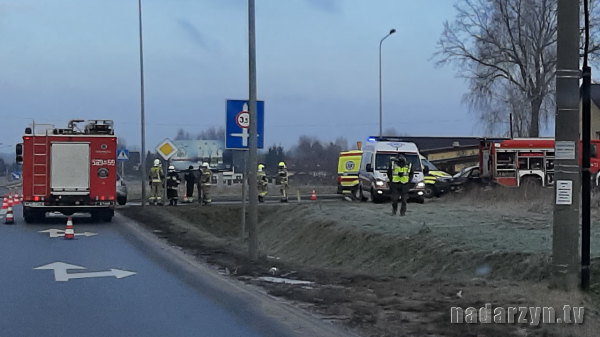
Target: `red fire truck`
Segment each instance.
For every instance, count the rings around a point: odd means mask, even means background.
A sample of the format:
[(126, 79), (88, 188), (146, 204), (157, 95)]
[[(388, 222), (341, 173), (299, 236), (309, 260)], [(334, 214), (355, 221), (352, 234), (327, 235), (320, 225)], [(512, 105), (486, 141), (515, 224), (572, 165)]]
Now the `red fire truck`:
[(47, 212), (59, 212), (69, 216), (75, 213), (90, 213), (94, 220), (111, 221), (114, 214), (116, 194), (116, 178), (117, 174), (116, 159), (117, 140), (114, 133), (112, 120), (95, 120), (87, 121), (81, 130), (78, 125), (85, 120), (71, 120), (66, 128), (56, 128), (52, 125), (36, 124), (26, 128), (22, 143), (16, 146), (17, 163), (22, 163), (23, 216), (26, 222), (30, 223), (44, 218)]
[[(532, 184), (544, 186), (554, 186), (554, 171), (555, 143), (554, 138), (516, 138), (497, 142), (481, 139), (479, 149), (479, 166), (482, 179), (494, 182), (501, 185), (516, 187), (527, 184)], [(598, 172), (600, 164), (597, 149), (600, 144), (600, 140), (592, 140), (590, 147), (590, 164), (591, 174), (597, 186)], [(579, 140), (579, 163), (582, 159), (581, 154), (582, 144)]]

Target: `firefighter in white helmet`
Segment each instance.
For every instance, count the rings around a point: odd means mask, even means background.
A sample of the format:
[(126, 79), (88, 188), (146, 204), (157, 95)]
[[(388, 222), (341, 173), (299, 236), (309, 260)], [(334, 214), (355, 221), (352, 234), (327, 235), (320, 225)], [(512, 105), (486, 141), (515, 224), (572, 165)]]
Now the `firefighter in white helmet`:
[(148, 200), (155, 205), (162, 200), (161, 196), (162, 190), (161, 191), (162, 182), (165, 177), (164, 171), (163, 170), (159, 159), (154, 159), (154, 166), (150, 170), (149, 178), (149, 182), (151, 187), (151, 195)]
[(257, 185), (259, 193), (258, 197), (259, 201), (260, 202), (264, 202), (264, 198), (267, 194), (268, 183), (268, 179), (264, 170), (264, 165), (259, 163), (258, 167), (257, 178)]
[(211, 203), (210, 194), (212, 176), (212, 172), (210, 169), (208, 162), (204, 162), (201, 166), (201, 175), (200, 179), (201, 191), (201, 200), (204, 205), (207, 205)]
[(288, 172), (285, 164), (282, 160), (278, 165), (278, 174), (280, 186), (281, 196), (281, 202), (288, 202), (288, 200), (287, 191), (289, 187), (288, 182)]
[(174, 166), (170, 165), (168, 169), (167, 178), (167, 197), (169, 200), (169, 205), (173, 206), (177, 206), (178, 196), (178, 192), (180, 181), (179, 175), (176, 171)]

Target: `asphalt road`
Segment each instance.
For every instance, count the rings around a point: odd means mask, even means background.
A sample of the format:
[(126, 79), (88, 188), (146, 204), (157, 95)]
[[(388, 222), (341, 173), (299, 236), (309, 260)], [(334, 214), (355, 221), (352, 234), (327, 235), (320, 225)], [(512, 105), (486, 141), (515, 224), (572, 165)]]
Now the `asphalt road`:
[[(329, 325), (274, 302), (265, 295), (254, 293), (231, 280), (227, 280), (208, 268), (195, 265), (179, 251), (167, 246), (125, 218), (117, 215), (112, 223), (94, 224), (87, 218), (73, 217), (75, 234), (98, 233), (94, 236), (76, 236), (74, 241), (38, 232), (51, 229), (64, 230), (66, 217), (54, 217), (41, 224), (25, 224), (21, 217), (20, 206), (15, 206), (16, 225), (0, 225), (0, 328), (0, 335), (8, 337), (33, 336), (103, 336), (142, 336), (146, 337), (187, 336), (349, 336)], [(61, 271), (34, 268), (59, 262), (86, 268)], [(118, 269), (124, 278), (116, 278), (110, 269)]]

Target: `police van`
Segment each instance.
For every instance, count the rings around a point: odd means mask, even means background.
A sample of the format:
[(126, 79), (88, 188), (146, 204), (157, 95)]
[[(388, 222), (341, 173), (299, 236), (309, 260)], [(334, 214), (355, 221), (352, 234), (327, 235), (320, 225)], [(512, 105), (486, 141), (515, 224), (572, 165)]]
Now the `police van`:
[(391, 195), (388, 183), (390, 181), (387, 176), (387, 172), (391, 157), (401, 154), (412, 164), (414, 174), (410, 181), (409, 200), (424, 203), (424, 193), (425, 189), (424, 174), (429, 174), (429, 169), (422, 166), (420, 153), (417, 146), (412, 142), (408, 142), (396, 137), (369, 137), (362, 147), (362, 154), (359, 172), (359, 181), (356, 198), (362, 201), (381, 202), (390, 199)]

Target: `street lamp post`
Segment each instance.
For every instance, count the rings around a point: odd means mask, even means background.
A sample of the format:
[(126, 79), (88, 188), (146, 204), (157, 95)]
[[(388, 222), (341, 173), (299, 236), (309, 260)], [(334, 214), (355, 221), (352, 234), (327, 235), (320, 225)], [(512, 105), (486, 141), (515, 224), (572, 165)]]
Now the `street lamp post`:
[(141, 155), (140, 157), (141, 163), (142, 195), (142, 208), (144, 208), (146, 201), (146, 186), (145, 182), (146, 166), (145, 139), (145, 118), (144, 79), (143, 56), (142, 22), (142, 1), (138, 0), (139, 18), (139, 48), (140, 56), (139, 54), (140, 62), (140, 92), (141, 126)]
[(385, 39), (397, 31), (395, 29), (391, 29), (389, 33), (384, 37), (380, 40), (379, 51), (379, 135), (381, 138), (382, 134), (382, 83), (381, 52), (382, 44)]

